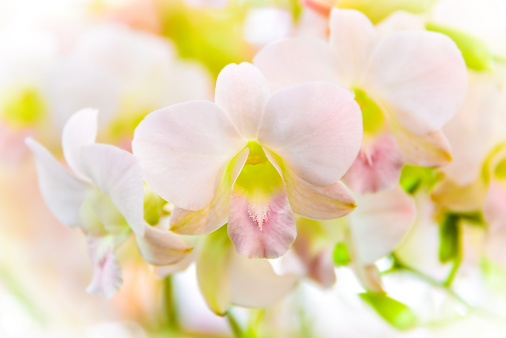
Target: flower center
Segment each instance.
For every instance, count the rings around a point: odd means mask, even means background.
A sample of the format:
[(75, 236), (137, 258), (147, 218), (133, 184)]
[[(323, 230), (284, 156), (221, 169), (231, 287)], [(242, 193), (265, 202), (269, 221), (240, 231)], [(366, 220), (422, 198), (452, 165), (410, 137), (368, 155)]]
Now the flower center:
[(268, 161), (268, 160), (263, 149), (258, 143), (254, 141), (250, 141), (247, 146), (249, 150), (248, 160), (247, 158), (246, 164), (253, 165), (262, 164)]
[(355, 96), (355, 100), (359, 105), (361, 109), (362, 113), (363, 121), (363, 128), (364, 134), (374, 135), (381, 131), (385, 125), (386, 119), (384, 114), (380, 107), (368, 96), (366, 92), (360, 89), (354, 89)]
[(32, 126), (42, 121), (46, 112), (46, 108), (40, 94), (35, 89), (27, 88), (15, 93), (9, 94), (5, 94), (8, 100), (3, 107), (3, 118), (14, 127), (23, 127)]

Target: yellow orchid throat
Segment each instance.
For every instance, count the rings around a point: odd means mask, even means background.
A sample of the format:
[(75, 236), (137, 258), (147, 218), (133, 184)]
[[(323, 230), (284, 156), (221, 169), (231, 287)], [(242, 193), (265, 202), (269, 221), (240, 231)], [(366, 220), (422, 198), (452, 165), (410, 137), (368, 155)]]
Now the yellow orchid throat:
[(359, 105), (361, 109), (363, 118), (363, 129), (364, 135), (374, 135), (380, 132), (384, 127), (386, 122), (386, 118), (384, 113), (377, 103), (371, 98), (370, 98), (366, 92), (360, 89), (354, 89), (355, 96), (355, 100)]
[(282, 189), (284, 183), (280, 175), (272, 164), (268, 159), (262, 147), (256, 142), (249, 142), (247, 146), (250, 151), (247, 161), (237, 179), (234, 186), (235, 192), (240, 194), (241, 196), (249, 201), (248, 212), (249, 217), (256, 223), (261, 231), (263, 226), (268, 219), (269, 215), (269, 200)]

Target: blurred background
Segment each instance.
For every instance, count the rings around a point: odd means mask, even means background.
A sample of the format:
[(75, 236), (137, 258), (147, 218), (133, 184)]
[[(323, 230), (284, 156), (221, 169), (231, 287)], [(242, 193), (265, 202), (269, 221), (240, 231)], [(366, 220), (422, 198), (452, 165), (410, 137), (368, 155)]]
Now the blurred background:
[[(506, 14), (493, 9), (504, 7), (501, 1), (463, 1), (471, 5), (462, 6), (459, 1), (385, 0), (372, 1), (290, 0), (0, 0), (0, 337), (229, 337), (233, 335), (228, 319), (214, 315), (207, 307), (198, 289), (193, 266), (173, 277), (170, 282), (158, 279), (152, 268), (141, 259), (133, 240), (122, 246), (118, 254), (122, 263), (124, 282), (120, 292), (110, 300), (85, 293), (92, 271), (83, 233), (60, 225), (44, 204), (38, 189), (34, 161), (23, 141), (30, 135), (61, 157), (60, 133), (70, 115), (86, 106), (100, 109), (99, 141), (129, 149), (134, 129), (146, 114), (165, 106), (193, 99), (213, 99), (216, 75), (228, 63), (250, 62), (260, 48), (279, 39), (292, 36), (326, 38), (328, 34), (328, 14), (332, 6), (357, 9), (363, 12), (382, 30), (399, 29), (408, 22), (439, 21), (470, 34), (494, 51), (494, 71), (481, 55), (477, 45), (460, 44), (461, 50), (476, 56), (465, 59), (471, 72), (491, 70), (485, 75), (503, 83), (502, 64), (506, 58)], [(489, 264), (484, 266), (480, 261), (484, 231), (472, 225), (465, 227), (464, 242), (467, 249), (452, 288), (442, 287), (431, 278), (452, 269), (437, 259), (440, 237), (433, 202), (426, 195), (416, 198), (418, 217), (412, 232), (398, 250), (400, 254), (422, 261), (426, 274), (392, 272), (384, 276), (385, 288), (391, 296), (410, 306), (418, 318), (417, 326), (402, 330), (357, 295), (363, 290), (349, 266), (336, 267), (338, 283), (327, 289), (309, 280), (302, 282), (290, 296), (272, 308), (264, 310), (232, 309), (240, 326), (251, 328), (243, 334), (255, 337), (506, 337), (506, 271)], [(392, 261), (378, 262), (380, 270), (388, 270)], [(425, 172), (411, 176), (421, 180), (430, 180)], [(492, 99), (480, 96), (487, 103)]]

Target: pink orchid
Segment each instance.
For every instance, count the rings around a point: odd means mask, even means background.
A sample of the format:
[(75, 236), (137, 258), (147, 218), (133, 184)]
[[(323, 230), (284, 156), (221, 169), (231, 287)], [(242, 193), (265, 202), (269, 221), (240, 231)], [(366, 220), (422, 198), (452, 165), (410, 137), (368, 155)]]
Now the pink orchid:
[(351, 189), (361, 192), (372, 192), (393, 187), (398, 180), (402, 166), (406, 163), (430, 167), (446, 164), (450, 159), (448, 143), (440, 128), (451, 119), (458, 109), (464, 98), (467, 82), (466, 68), (460, 52), (451, 39), (439, 33), (423, 31), (398, 31), (380, 39), (374, 26), (365, 15), (353, 10), (343, 10), (333, 9), (331, 14), (329, 43), (314, 39), (286, 39), (270, 45), (261, 50), (254, 59), (254, 64), (264, 73), (272, 90), (277, 90), (286, 86), (308, 81), (320, 80), (338, 83), (348, 88), (355, 93), (355, 99), (361, 106), (364, 124), (364, 137), (359, 155), (344, 179)]
[(354, 201), (346, 187), (338, 180), (348, 169), (359, 150), (362, 131), (360, 109), (346, 90), (332, 83), (312, 82), (286, 88), (271, 95), (266, 80), (257, 68), (247, 62), (239, 65), (231, 64), (224, 68), (218, 77), (214, 103), (207, 101), (192, 101), (167, 107), (149, 114), (137, 127), (132, 145), (134, 154), (139, 158), (146, 183), (163, 198), (176, 206), (171, 217), (171, 230), (177, 233), (198, 235), (211, 233), (228, 222), (228, 233), (238, 252), (249, 257), (275, 258), (283, 255), (296, 238), (295, 213), (311, 218), (332, 219), (348, 214), (355, 206)]
[(67, 162), (73, 173), (69, 173), (44, 147), (29, 137), (26, 142), (35, 156), (40, 190), (45, 203), (60, 222), (69, 227), (80, 227), (88, 237), (88, 248), (93, 266), (93, 278), (87, 290), (90, 293), (111, 297), (117, 292), (122, 280), (120, 267), (113, 251), (126, 240), (132, 231), (136, 234), (140, 250), (146, 260), (154, 264), (169, 264), (183, 258), (188, 249), (184, 242), (168, 231), (163, 232), (146, 224), (143, 218), (143, 203), (144, 189), (141, 170), (135, 158), (130, 153), (110, 145), (95, 143), (97, 128), (97, 111), (92, 109), (83, 109), (72, 116), (64, 127), (62, 138), (63, 152)]

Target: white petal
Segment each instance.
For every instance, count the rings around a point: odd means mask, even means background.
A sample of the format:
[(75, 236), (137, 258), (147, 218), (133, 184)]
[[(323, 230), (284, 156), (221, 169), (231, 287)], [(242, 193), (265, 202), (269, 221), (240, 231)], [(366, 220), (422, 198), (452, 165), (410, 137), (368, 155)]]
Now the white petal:
[(335, 219), (350, 213), (356, 207), (354, 199), (347, 187), (339, 181), (331, 185), (322, 187), (311, 184), (303, 180), (299, 177), (283, 163), (281, 159), (264, 148), (264, 150), (267, 156), (278, 172), (282, 176), (286, 186), (287, 197), (293, 212), (307, 218), (314, 219)]
[(467, 71), (464, 61), (458, 48), (450, 38), (442, 34), (424, 31), (405, 31), (391, 34), (380, 43), (372, 57), (363, 85), (368, 92), (381, 102), (396, 120), (407, 129), (418, 134), (424, 134), (439, 129), (452, 118), (463, 102), (467, 86)]
[(142, 236), (144, 231), (143, 204), (144, 188), (141, 169), (136, 159), (129, 152), (110, 145), (100, 144), (92, 144), (82, 148), (81, 151), (85, 174), (90, 177), (97, 187), (109, 196), (118, 210), (124, 217), (136, 235)]
[(170, 230), (178, 234), (197, 235), (202, 235), (210, 233), (216, 230), (228, 221), (230, 206), (230, 194), (234, 183), (248, 157), (249, 149), (247, 147), (233, 159), (224, 179), (212, 201), (204, 208), (196, 211), (191, 211), (182, 209), (175, 207), (170, 216)]
[(299, 177), (309, 183), (321, 186), (328, 186), (339, 180), (353, 163), (359, 151), (362, 138), (362, 116), (359, 106), (351, 97), (347, 90), (337, 85), (323, 82), (312, 82), (293, 86), (279, 91), (273, 95), (267, 104), (259, 133), (258, 142), (282, 158), (290, 169)]
[(233, 304), (241, 306), (261, 308), (270, 306), (279, 301), (291, 292), (295, 287), (301, 277), (294, 275), (277, 275), (268, 260), (250, 259), (234, 252), (231, 257), (229, 279), (230, 277), (231, 301)]
[(399, 186), (394, 189), (374, 194), (363, 195), (357, 198), (357, 210), (349, 215), (350, 228), (357, 258), (360, 264), (367, 265), (373, 264), (376, 260), (393, 251), (407, 235), (415, 219), (415, 207), (412, 200)]
[(163, 265), (175, 264), (184, 259), (186, 256), (191, 254), (191, 248), (179, 237), (168, 230), (161, 229), (147, 225), (145, 225), (145, 233), (143, 237), (136, 237), (138, 247), (141, 254), (146, 261), (151, 264), (160, 266)]
[(110, 236), (98, 238), (92, 237), (88, 237), (88, 248), (93, 267), (93, 275), (92, 280), (86, 290), (86, 292), (96, 295), (102, 295), (109, 299), (116, 294), (122, 283), (122, 275), (121, 270), (113, 251), (114, 249), (114, 241)]
[(307, 38), (291, 38), (276, 42), (263, 48), (254, 58), (253, 62), (263, 73), (267, 81), (272, 92), (276, 91), (285, 87), (310, 81), (323, 81), (336, 82), (337, 75), (333, 65), (333, 57), (330, 51), (329, 45), (323, 40)]
[(339, 84), (348, 87), (352, 87), (359, 82), (377, 41), (377, 36), (375, 28), (371, 22), (365, 15), (358, 11), (354, 10), (345, 10), (334, 8), (331, 13), (330, 22), (330, 44), (335, 57), (337, 72), (339, 75)]
[(58, 163), (56, 159), (41, 145), (32, 139), (28, 138), (26, 143), (36, 157), (36, 163), (38, 176), (39, 186), (42, 196), (46, 204), (59, 221), (65, 225), (70, 226), (76, 226), (80, 225), (79, 211), (87, 195), (92, 191), (92, 187), (88, 184), (74, 177)]
[(238, 65), (234, 64), (230, 64), (221, 71), (216, 82), (216, 87), (215, 102), (219, 106), (229, 115), (234, 124), (245, 139), (255, 139), (257, 135), (264, 107), (270, 95), (267, 83), (261, 72), (254, 66), (245, 62)]
[(146, 183), (163, 198), (181, 208), (189, 210), (198, 210), (203, 208), (211, 202), (223, 178), (227, 164), (247, 143), (238, 133), (227, 114), (215, 104), (207, 101), (190, 101), (190, 102), (174, 105), (149, 114), (137, 127), (132, 145), (134, 154), (139, 158)]
[(97, 124), (98, 110), (89, 108), (80, 110), (70, 117), (63, 130), (62, 137), (62, 146), (64, 155), (66, 160), (69, 165), (80, 178), (89, 181), (90, 178), (85, 175), (80, 151), (82, 147), (94, 143), (97, 135)]

